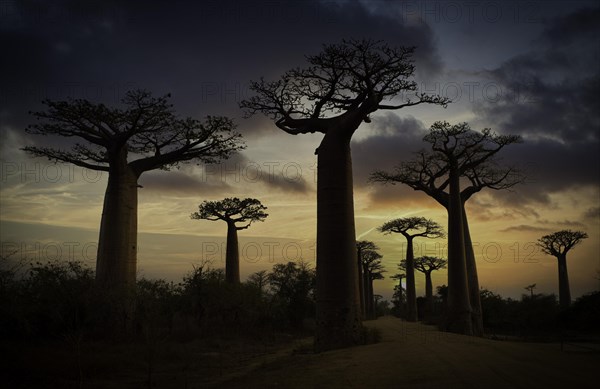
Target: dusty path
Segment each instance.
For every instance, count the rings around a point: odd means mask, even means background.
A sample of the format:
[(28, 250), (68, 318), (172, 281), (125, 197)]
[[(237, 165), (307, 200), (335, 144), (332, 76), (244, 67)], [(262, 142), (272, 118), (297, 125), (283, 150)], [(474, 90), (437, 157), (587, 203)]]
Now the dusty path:
[(430, 327), (419, 324), (403, 322), (395, 318), (385, 317), (366, 324), (382, 331), (382, 341), (377, 344), (317, 354), (304, 354), (284, 356), (244, 375), (229, 381), (220, 383), (219, 387), (232, 388), (391, 388), (395, 389), (404, 388), (521, 388), (525, 389), (544, 388), (597, 388), (600, 382), (600, 353), (574, 348), (566, 348), (563, 352), (557, 344), (536, 344), (480, 339), (439, 332)]

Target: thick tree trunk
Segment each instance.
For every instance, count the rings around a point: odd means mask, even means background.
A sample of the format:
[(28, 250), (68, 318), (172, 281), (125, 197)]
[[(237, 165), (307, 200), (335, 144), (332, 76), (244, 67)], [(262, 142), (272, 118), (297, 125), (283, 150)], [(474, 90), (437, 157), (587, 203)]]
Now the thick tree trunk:
[(471, 308), (469, 298), (469, 293), (466, 266), (462, 203), (460, 195), (460, 175), (455, 167), (451, 167), (449, 174), (449, 196), (448, 219), (448, 304), (446, 328), (448, 331), (467, 335), (472, 335), (472, 329)]
[(472, 319), (473, 335), (481, 337), (484, 335), (482, 311), (479, 286), (476, 262), (465, 208), (464, 209), (464, 201), (462, 204), (462, 213), (464, 234), (466, 261), (466, 266), (469, 290), (469, 298), (472, 310)]
[(317, 217), (317, 265), (315, 350), (320, 351), (351, 346), (361, 343), (361, 326), (359, 296), (355, 226), (354, 219), (352, 169), (350, 149), (351, 133), (335, 132), (339, 129), (330, 129), (323, 139), (318, 150)]
[(360, 307), (361, 319), (365, 319), (365, 307), (364, 278), (362, 268), (362, 261), (361, 252), (359, 249), (357, 252), (357, 268), (358, 274), (359, 296), (359, 303)]
[(227, 224), (227, 235), (226, 250), (225, 273), (226, 282), (234, 284), (240, 284), (239, 256), (237, 229), (234, 222), (228, 221)]
[(569, 307), (571, 303), (571, 298), (569, 282), (568, 277), (566, 257), (566, 253), (562, 254), (557, 257), (558, 263), (559, 287), (559, 302), (561, 309), (565, 309)]
[(124, 290), (135, 287), (137, 258), (137, 184), (138, 176), (127, 163), (125, 151), (111, 163), (105, 196), (101, 221), (97, 254), (96, 273), (96, 282), (100, 287), (115, 290)]
[(433, 289), (431, 276), (431, 272), (425, 272), (425, 281), (426, 303), (426, 309), (425, 316), (426, 318), (430, 318), (433, 314)]
[(406, 320), (412, 322), (416, 322), (418, 319), (416, 296), (415, 276), (414, 271), (414, 261), (413, 238), (406, 235), (407, 241), (406, 264), (406, 286), (407, 308), (407, 315)]

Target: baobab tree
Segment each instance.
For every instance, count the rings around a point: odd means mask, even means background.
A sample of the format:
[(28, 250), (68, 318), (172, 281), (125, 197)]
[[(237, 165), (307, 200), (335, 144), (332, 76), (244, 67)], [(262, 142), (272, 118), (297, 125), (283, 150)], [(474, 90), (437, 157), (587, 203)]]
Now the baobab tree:
[(407, 240), (405, 273), (406, 273), (407, 320), (415, 322), (418, 318), (414, 269), (414, 257), (413, 240), (418, 237), (431, 238), (440, 238), (445, 236), (442, 227), (434, 221), (421, 217), (409, 217), (396, 219), (387, 222), (378, 228), (378, 231), (387, 234), (398, 233), (404, 236)]
[[(252, 222), (263, 221), (269, 215), (264, 212), (267, 208), (259, 200), (252, 198), (238, 199), (240, 198), (226, 198), (220, 201), (205, 201), (199, 205), (199, 210), (191, 214), (191, 219), (201, 219), (213, 221), (221, 220), (227, 223), (226, 259), (225, 264), (225, 276), (226, 282), (240, 284), (239, 252), (237, 231), (249, 228)], [(237, 223), (243, 223), (243, 225), (237, 225)]]
[(368, 319), (375, 319), (375, 307), (373, 287), (373, 281), (383, 279), (383, 274), (385, 271), (382, 262), (383, 256), (374, 250), (365, 250), (362, 254), (362, 258), (365, 298), (365, 310), (366, 312), (365, 317)]
[(571, 302), (571, 297), (568, 277), (566, 257), (567, 253), (576, 245), (588, 237), (587, 233), (580, 231), (562, 230), (551, 234), (542, 236), (537, 243), (544, 253), (556, 257), (558, 264), (559, 288), (559, 303), (562, 310), (568, 308)]
[(47, 107), (46, 111), (32, 113), (40, 121), (27, 127), (27, 132), (32, 134), (56, 136), (73, 139), (61, 147), (27, 146), (22, 149), (36, 157), (45, 157), (52, 161), (69, 163), (88, 169), (106, 172), (108, 176), (100, 227), (96, 268), (96, 283), (106, 288), (124, 290), (135, 285), (137, 261), (137, 230), (138, 180), (144, 172), (157, 169), (168, 170), (186, 162), (214, 163), (226, 158), (236, 151), (242, 149), (241, 136), (234, 131), (235, 124), (226, 117), (208, 116), (202, 121), (188, 117), (183, 119), (177, 115), (169, 102), (170, 95), (154, 98), (149, 91), (135, 90), (128, 92), (122, 100), (122, 107), (112, 108), (100, 103), (96, 104), (83, 99), (73, 99), (65, 101), (42, 101)]
[(357, 258), (358, 279), (359, 291), (359, 297), (361, 317), (363, 320), (366, 316), (365, 289), (365, 278), (363, 274), (363, 263), (362, 256), (363, 252), (370, 251), (376, 251), (380, 249), (374, 242), (370, 241), (361, 240), (356, 242)]
[(404, 311), (403, 307), (404, 301), (404, 293), (402, 284), (402, 280), (406, 277), (406, 273), (398, 273), (391, 276), (390, 278), (398, 280), (398, 284), (394, 288), (394, 293), (393, 297), (394, 297), (397, 304), (399, 317), (404, 317)]
[(379, 110), (396, 110), (425, 103), (446, 106), (450, 100), (439, 96), (418, 92), (417, 83), (412, 79), (415, 68), (412, 58), (415, 49), (411, 47), (391, 47), (381, 41), (365, 40), (345, 40), (338, 44), (325, 45), (321, 53), (306, 57), (309, 67), (289, 69), (278, 81), (261, 80), (250, 82), (250, 88), (256, 95), (240, 103), (248, 116), (261, 112), (274, 120), (277, 127), (287, 133), (293, 135), (319, 132), (325, 135), (316, 151), (318, 160), (317, 179), (317, 308), (315, 343), (317, 351), (356, 345), (361, 341), (361, 327), (357, 280), (352, 173), (350, 143), (352, 136), (363, 122), (370, 122), (370, 115)]
[[(498, 135), (488, 129), (478, 132), (471, 130), (467, 123), (452, 125), (446, 122), (435, 122), (423, 140), (431, 144), (432, 152), (422, 151), (418, 152), (414, 160), (401, 163), (394, 172), (376, 171), (371, 176), (371, 181), (387, 184), (404, 183), (415, 190), (422, 191), (434, 199), (448, 211), (448, 242), (449, 246), (448, 283), (448, 314), (446, 326), (448, 330), (459, 333), (483, 336), (483, 324), (476, 263), (464, 204), (475, 194), (486, 188), (497, 190), (509, 189), (524, 181), (524, 175), (515, 167), (499, 166), (495, 158), (498, 152), (508, 145), (521, 142), (521, 137), (513, 135)], [(461, 177), (469, 184), (461, 190)]]
[(447, 261), (438, 257), (426, 256), (415, 258), (414, 266), (416, 270), (417, 270), (425, 275), (425, 284), (426, 304), (427, 310), (425, 313), (425, 317), (433, 315), (433, 290), (431, 274), (433, 271), (441, 269), (446, 267)]

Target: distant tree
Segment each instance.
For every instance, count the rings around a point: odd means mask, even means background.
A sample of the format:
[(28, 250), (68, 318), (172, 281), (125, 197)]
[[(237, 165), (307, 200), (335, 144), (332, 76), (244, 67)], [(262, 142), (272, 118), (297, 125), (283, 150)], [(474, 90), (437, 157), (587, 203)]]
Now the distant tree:
[(265, 270), (261, 270), (250, 275), (247, 280), (247, 283), (256, 287), (259, 292), (259, 295), (262, 296), (268, 283), (268, 272)]
[(534, 294), (533, 292), (536, 287), (536, 285), (535, 283), (525, 287), (524, 289), (528, 290), (530, 292), (530, 296), (533, 300)]
[[(230, 283), (240, 283), (239, 255), (237, 231), (246, 229), (250, 226), (252, 222), (263, 221), (269, 215), (264, 212), (268, 207), (263, 206), (259, 200), (251, 198), (242, 199), (236, 198), (226, 198), (220, 201), (205, 201), (199, 205), (199, 211), (191, 214), (191, 219), (201, 219), (213, 221), (221, 220), (227, 222), (226, 267), (225, 265), (226, 281)], [(235, 223), (245, 223), (240, 227)]]
[(32, 134), (57, 136), (77, 140), (60, 148), (41, 146), (27, 146), (22, 149), (36, 157), (45, 157), (53, 161), (71, 163), (78, 166), (108, 173), (108, 183), (104, 199), (98, 245), (96, 271), (96, 282), (110, 290), (127, 288), (135, 285), (137, 261), (137, 234), (138, 180), (144, 172), (157, 169), (168, 170), (190, 161), (213, 163), (229, 157), (234, 152), (241, 149), (240, 135), (234, 132), (235, 124), (226, 117), (209, 116), (203, 121), (177, 116), (168, 100), (170, 95), (156, 98), (145, 90), (135, 90), (127, 93), (122, 102), (124, 108), (112, 108), (80, 99), (65, 101), (44, 100), (47, 111), (33, 113), (39, 122), (28, 127), (27, 131)]
[(383, 256), (374, 250), (365, 250), (362, 254), (362, 262), (364, 282), (366, 319), (375, 319), (375, 305), (373, 289), (373, 281), (375, 280), (384, 279), (383, 274), (385, 271), (381, 261)]
[(426, 302), (427, 312), (425, 312), (425, 317), (431, 316), (433, 313), (433, 289), (431, 275), (432, 272), (446, 267), (447, 261), (443, 259), (435, 257), (429, 256), (423, 256), (415, 259), (414, 265), (415, 269), (421, 272), (425, 275), (425, 280)]
[(449, 99), (417, 92), (417, 83), (412, 79), (415, 68), (412, 58), (414, 47), (391, 47), (381, 41), (365, 40), (345, 40), (338, 44), (325, 45), (320, 54), (305, 57), (310, 66), (288, 70), (278, 81), (266, 81), (262, 79), (250, 83), (250, 88), (256, 95), (240, 103), (248, 116), (260, 112), (273, 119), (278, 128), (292, 135), (320, 132), (325, 135), (316, 151), (318, 157), (317, 206), (317, 322), (315, 342), (318, 351), (355, 345), (361, 342), (361, 323), (357, 280), (352, 173), (350, 143), (352, 136), (363, 122), (370, 122), (370, 115), (379, 110), (396, 110), (425, 103), (446, 106)]
[(314, 317), (314, 292), (316, 281), (316, 276), (315, 272), (308, 263), (300, 261), (299, 263), (291, 262), (284, 264), (275, 264), (268, 276), (269, 286), (275, 301), (280, 303), (279, 306), (282, 309), (286, 319), (293, 328), (300, 328), (302, 325), (302, 319), (309, 317)]
[[(512, 135), (499, 135), (486, 128), (481, 132), (472, 131), (467, 123), (452, 125), (446, 122), (435, 122), (423, 140), (431, 144), (432, 152), (418, 151), (415, 160), (401, 163), (394, 172), (376, 171), (371, 176), (372, 181), (387, 184), (403, 183), (416, 190), (422, 191), (446, 208), (448, 215), (448, 240), (449, 258), (448, 271), (449, 303), (446, 327), (449, 331), (483, 336), (483, 326), (478, 278), (474, 253), (464, 205), (474, 194), (485, 188), (497, 190), (508, 189), (524, 181), (524, 175), (515, 168), (498, 166), (495, 156), (507, 145), (521, 142), (521, 137)], [(467, 181), (469, 185), (461, 190), (461, 177)]]
[(434, 221), (421, 217), (410, 217), (392, 220), (379, 227), (378, 231), (386, 234), (395, 233), (401, 234), (407, 239), (406, 262), (405, 270), (406, 274), (407, 319), (409, 321), (416, 322), (418, 317), (417, 308), (414, 269), (414, 258), (413, 241), (415, 237), (436, 238), (443, 237), (444, 233), (442, 227)]
[(402, 280), (406, 277), (406, 273), (398, 273), (391, 276), (392, 279), (398, 280), (398, 284), (394, 288), (393, 302), (396, 307), (398, 317), (404, 317), (404, 301), (405, 301), (403, 288), (402, 284)]
[(562, 309), (568, 308), (571, 302), (571, 297), (568, 277), (566, 257), (567, 253), (576, 245), (588, 237), (587, 233), (580, 231), (562, 230), (551, 234), (542, 236), (537, 243), (544, 253), (556, 257), (558, 262), (559, 288), (559, 303)]
[(376, 244), (371, 241), (366, 241), (362, 240), (356, 242), (357, 256), (358, 279), (359, 289), (359, 298), (361, 309), (361, 317), (363, 320), (366, 316), (365, 289), (365, 284), (363, 272), (362, 257), (363, 252), (368, 251), (376, 251), (380, 249)]

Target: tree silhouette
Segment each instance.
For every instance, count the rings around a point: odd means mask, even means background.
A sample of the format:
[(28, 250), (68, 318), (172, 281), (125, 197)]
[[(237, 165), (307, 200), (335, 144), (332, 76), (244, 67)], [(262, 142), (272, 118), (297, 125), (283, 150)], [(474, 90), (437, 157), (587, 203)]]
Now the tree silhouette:
[(404, 317), (404, 293), (402, 284), (402, 280), (406, 277), (406, 273), (398, 273), (391, 276), (392, 279), (398, 280), (398, 284), (394, 286), (394, 302), (396, 305), (398, 310), (398, 314), (400, 317)]
[(421, 257), (415, 258), (414, 266), (416, 270), (423, 273), (425, 276), (425, 280), (426, 302), (427, 312), (425, 312), (425, 317), (433, 315), (433, 289), (431, 275), (432, 272), (446, 267), (447, 261), (443, 259), (435, 257), (429, 256), (423, 256)]
[[(345, 40), (338, 44), (325, 45), (320, 54), (306, 57), (309, 67), (289, 69), (278, 81), (252, 81), (249, 88), (257, 94), (240, 104), (248, 116), (260, 112), (273, 119), (278, 128), (292, 135), (318, 132), (325, 135), (316, 151), (318, 160), (317, 181), (317, 317), (315, 343), (317, 351), (354, 345), (360, 342), (361, 326), (357, 279), (352, 174), (350, 143), (353, 134), (363, 122), (370, 122), (370, 115), (379, 110), (395, 110), (424, 103), (436, 104), (446, 106), (448, 99), (417, 92), (417, 84), (412, 78), (415, 69), (412, 59), (414, 47), (391, 47), (381, 41), (365, 40)], [(407, 93), (415, 94), (412, 98)]]
[(536, 283), (529, 285), (524, 288), (530, 292), (530, 296), (532, 300), (534, 297), (534, 290), (536, 287)]
[(363, 263), (362, 256), (363, 252), (368, 251), (376, 251), (380, 249), (376, 244), (371, 241), (366, 241), (356, 241), (357, 259), (358, 276), (359, 294), (359, 299), (361, 310), (361, 318), (365, 319), (366, 315), (365, 285), (365, 278), (363, 274)]
[(260, 270), (248, 276), (247, 283), (251, 285), (255, 286), (259, 293), (259, 296), (263, 296), (265, 288), (268, 284), (268, 272), (265, 270)]
[(240, 142), (240, 135), (234, 132), (235, 124), (226, 117), (209, 116), (203, 121), (177, 116), (168, 100), (170, 96), (153, 97), (150, 92), (142, 90), (128, 91), (122, 102), (123, 108), (114, 108), (80, 99), (64, 101), (42, 101), (47, 107), (46, 111), (31, 113), (40, 121), (27, 127), (30, 134), (57, 136), (72, 139), (71, 143), (60, 148), (41, 146), (27, 146), (22, 149), (37, 157), (45, 157), (53, 161), (70, 163), (85, 168), (108, 173), (108, 182), (104, 200), (99, 236), (96, 271), (96, 282), (110, 289), (131, 287), (135, 285), (137, 258), (137, 198), (138, 180), (144, 172), (156, 169), (168, 170), (184, 162), (195, 161), (214, 164), (244, 147)]
[[(226, 198), (220, 201), (205, 201), (199, 205), (199, 211), (191, 214), (191, 219), (201, 219), (213, 221), (221, 220), (227, 223), (226, 265), (225, 267), (226, 281), (230, 283), (240, 283), (238, 239), (236, 231), (246, 229), (250, 226), (252, 222), (263, 221), (269, 215), (263, 211), (268, 208), (263, 206), (259, 200), (251, 198), (240, 199), (238, 198)], [(236, 223), (246, 223), (240, 227)]]
[[(524, 181), (524, 176), (516, 168), (499, 166), (495, 158), (498, 152), (507, 145), (521, 142), (520, 136), (495, 134), (489, 129), (484, 129), (481, 133), (472, 131), (467, 123), (452, 125), (446, 122), (437, 122), (432, 125), (429, 133), (423, 140), (431, 144), (432, 152), (419, 151), (414, 160), (401, 163), (394, 172), (376, 171), (371, 176), (372, 181), (387, 184), (403, 183), (416, 190), (422, 191), (446, 208), (448, 215), (448, 242), (449, 246), (448, 283), (448, 314), (446, 326), (449, 331), (483, 336), (483, 327), (477, 270), (465, 208), (466, 201), (484, 188), (497, 190), (508, 189)], [(460, 190), (461, 177), (465, 178), (469, 185)]]
[(365, 250), (362, 254), (362, 261), (365, 297), (365, 317), (368, 319), (375, 319), (375, 306), (373, 290), (373, 281), (384, 278), (382, 274), (385, 272), (381, 261), (383, 256), (374, 250)]
[(551, 234), (542, 236), (537, 243), (544, 253), (551, 255), (557, 258), (558, 265), (559, 285), (559, 303), (562, 309), (568, 308), (571, 302), (571, 297), (568, 277), (566, 257), (567, 253), (576, 245), (589, 236), (583, 231), (562, 230)]
[(378, 231), (386, 234), (395, 233), (400, 233), (407, 239), (406, 260), (406, 265), (405, 269), (406, 275), (407, 320), (415, 322), (418, 318), (414, 269), (414, 258), (413, 241), (415, 237), (436, 238), (445, 236), (442, 227), (437, 223), (422, 217), (411, 217), (392, 220), (379, 227)]

